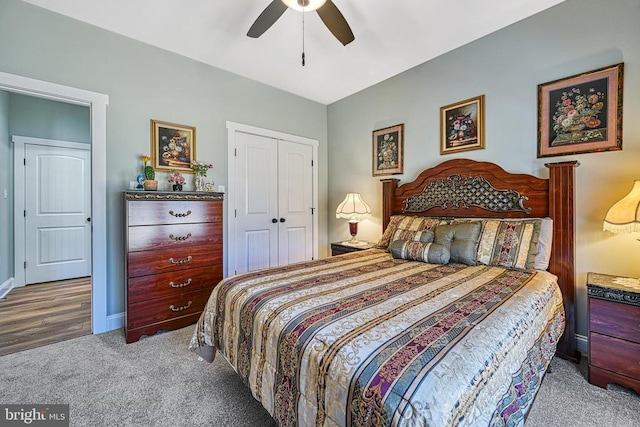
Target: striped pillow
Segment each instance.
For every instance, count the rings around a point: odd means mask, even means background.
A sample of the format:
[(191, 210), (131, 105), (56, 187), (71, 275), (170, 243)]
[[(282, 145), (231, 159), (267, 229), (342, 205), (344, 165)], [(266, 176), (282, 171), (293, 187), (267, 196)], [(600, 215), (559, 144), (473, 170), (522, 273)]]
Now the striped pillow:
[(393, 257), (397, 259), (401, 259), (425, 262), (435, 264), (448, 264), (450, 257), (449, 249), (446, 245), (433, 243), (428, 243), (416, 241), (395, 240), (390, 246), (390, 251)]
[(483, 221), (483, 225), (477, 252), (477, 259), (480, 264), (493, 265), (519, 269), (534, 269), (541, 224), (541, 219), (515, 221), (487, 220)]
[(438, 225), (446, 223), (446, 220), (439, 218), (412, 216), (410, 215), (393, 215), (383, 235), (376, 246), (379, 248), (389, 250), (391, 244), (396, 240), (416, 240), (417, 233), (433, 230)]

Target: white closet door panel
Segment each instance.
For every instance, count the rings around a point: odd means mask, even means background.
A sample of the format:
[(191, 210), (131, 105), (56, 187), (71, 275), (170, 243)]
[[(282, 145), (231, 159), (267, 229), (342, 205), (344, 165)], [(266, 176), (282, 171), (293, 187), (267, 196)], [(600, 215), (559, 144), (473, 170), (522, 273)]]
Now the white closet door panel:
[(313, 205), (312, 165), (313, 155), (312, 147), (308, 145), (280, 140), (278, 148), (279, 216), (284, 222), (280, 221), (279, 244), (279, 265), (285, 265), (292, 262), (311, 260), (313, 256), (313, 215), (312, 211)]
[(276, 237), (279, 223), (273, 221), (278, 214), (277, 172), (277, 156), (278, 144), (276, 139), (246, 133), (238, 132), (236, 136), (236, 176), (237, 188), (230, 189), (232, 195), (235, 199), (236, 212), (235, 255), (236, 273), (251, 271), (255, 269), (278, 265), (278, 241)]

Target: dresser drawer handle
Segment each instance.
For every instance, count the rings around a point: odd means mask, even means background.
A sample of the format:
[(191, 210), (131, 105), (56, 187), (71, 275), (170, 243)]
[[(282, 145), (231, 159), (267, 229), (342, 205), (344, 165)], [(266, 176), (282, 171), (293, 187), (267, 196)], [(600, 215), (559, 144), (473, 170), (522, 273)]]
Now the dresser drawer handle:
[(185, 236), (175, 236), (174, 234), (170, 234), (169, 237), (171, 240), (178, 241), (184, 241), (189, 239), (192, 235), (193, 234), (189, 233)]
[(180, 283), (174, 283), (172, 280), (169, 284), (170, 287), (175, 288), (180, 288), (185, 287), (191, 284), (192, 283), (192, 279), (190, 277), (186, 282)]
[(169, 307), (171, 311), (177, 312), (180, 311), (188, 309), (192, 304), (192, 301), (188, 301), (188, 304), (183, 306), (175, 307), (172, 305)]
[(175, 213), (172, 209), (171, 211), (170, 209), (169, 214), (175, 217), (181, 218), (189, 216), (192, 212), (193, 211), (189, 210), (185, 213)]
[(192, 259), (191, 255), (188, 255), (186, 259), (178, 260), (174, 260), (173, 258), (169, 258), (169, 262), (175, 265), (182, 265), (190, 262)]

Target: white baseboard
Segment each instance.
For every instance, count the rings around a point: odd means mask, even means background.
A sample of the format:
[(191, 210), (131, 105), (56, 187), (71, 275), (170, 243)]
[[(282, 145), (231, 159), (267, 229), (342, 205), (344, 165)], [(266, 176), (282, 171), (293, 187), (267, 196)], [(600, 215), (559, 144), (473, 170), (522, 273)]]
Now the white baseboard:
[(125, 316), (124, 312), (120, 312), (122, 313), (119, 313), (107, 316), (106, 332), (124, 327), (124, 320)]
[(8, 293), (14, 288), (14, 279), (13, 277), (8, 279), (0, 285), (0, 299), (5, 298)]
[(583, 355), (581, 356), (586, 357), (588, 353), (588, 339), (585, 335), (576, 334), (576, 345), (578, 350)]

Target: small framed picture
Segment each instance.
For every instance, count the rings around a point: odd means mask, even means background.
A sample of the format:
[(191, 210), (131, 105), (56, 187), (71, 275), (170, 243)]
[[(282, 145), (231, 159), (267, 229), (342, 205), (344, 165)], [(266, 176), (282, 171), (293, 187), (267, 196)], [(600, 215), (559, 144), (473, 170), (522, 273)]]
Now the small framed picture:
[(196, 157), (196, 131), (195, 127), (151, 120), (151, 149), (152, 165), (156, 171), (178, 171), (184, 173), (193, 173), (191, 167), (191, 163)]
[(484, 94), (476, 97), (441, 107), (440, 112), (441, 134), (441, 142), (440, 153), (445, 154), (485, 148), (484, 133)]
[(403, 152), (404, 124), (397, 125), (373, 131), (373, 176), (381, 176), (399, 174), (403, 174)]
[(538, 158), (571, 154), (588, 153), (622, 149), (623, 63), (618, 64), (538, 85)]

